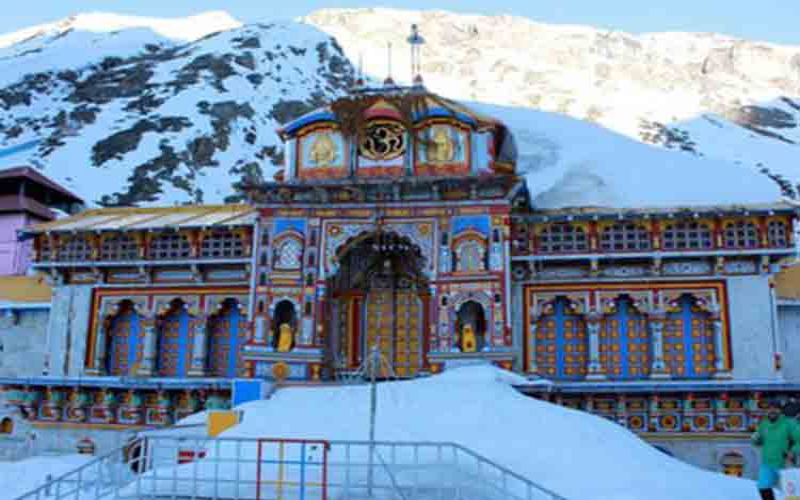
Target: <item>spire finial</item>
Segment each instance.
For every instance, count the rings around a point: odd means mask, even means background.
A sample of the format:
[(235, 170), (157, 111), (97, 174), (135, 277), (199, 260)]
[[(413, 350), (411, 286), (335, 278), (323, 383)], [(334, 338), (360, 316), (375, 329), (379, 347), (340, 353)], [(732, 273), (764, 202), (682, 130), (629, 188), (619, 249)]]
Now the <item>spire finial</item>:
[(420, 55), (421, 51), (421, 47), (425, 42), (424, 38), (420, 35), (417, 23), (411, 25), (411, 33), (407, 40), (410, 45), (411, 51), (411, 74), (414, 85), (422, 85), (421, 68), (421, 59)]
[(387, 76), (384, 82), (384, 86), (394, 86), (394, 81), (392, 77), (392, 46), (391, 42), (387, 42)]
[(364, 76), (364, 71), (363, 67), (364, 63), (363, 57), (363, 53), (359, 53), (358, 69), (356, 82), (355, 83), (356, 88), (362, 87), (365, 85)]

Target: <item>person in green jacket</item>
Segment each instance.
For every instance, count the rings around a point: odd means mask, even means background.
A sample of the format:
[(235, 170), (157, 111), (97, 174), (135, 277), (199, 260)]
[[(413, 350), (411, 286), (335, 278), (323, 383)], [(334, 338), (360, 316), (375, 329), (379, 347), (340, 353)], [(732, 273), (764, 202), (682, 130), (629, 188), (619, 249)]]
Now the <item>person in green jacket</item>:
[(761, 420), (756, 431), (752, 437), (752, 441), (755, 446), (761, 447), (761, 462), (758, 481), (758, 489), (763, 500), (775, 500), (773, 488), (779, 483), (780, 472), (785, 466), (787, 462), (792, 463), (794, 459), (794, 453), (800, 450), (800, 427), (797, 421), (782, 415), (780, 402), (774, 400), (769, 402), (767, 418)]

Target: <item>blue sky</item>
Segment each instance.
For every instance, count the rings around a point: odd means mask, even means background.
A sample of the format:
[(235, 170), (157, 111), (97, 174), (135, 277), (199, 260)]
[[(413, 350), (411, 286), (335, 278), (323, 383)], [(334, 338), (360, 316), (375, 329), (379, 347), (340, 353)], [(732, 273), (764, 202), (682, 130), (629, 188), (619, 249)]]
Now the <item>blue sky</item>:
[(19, 7), (6, 8), (0, 18), (0, 34), (35, 24), (52, 21), (78, 12), (95, 11), (107, 11), (148, 16), (167, 17), (183, 16), (209, 10), (226, 10), (243, 21), (292, 18), (325, 7), (360, 7), (379, 6), (418, 9), (442, 9), (466, 13), (497, 14), (509, 14), (527, 17), (541, 22), (592, 25), (597, 27), (635, 32), (660, 31), (688, 31), (717, 32), (780, 43), (800, 45), (800, 9), (798, 0), (611, 0), (396, 0), (227, 0), (223, 1), (201, 0), (28, 0), (13, 3)]

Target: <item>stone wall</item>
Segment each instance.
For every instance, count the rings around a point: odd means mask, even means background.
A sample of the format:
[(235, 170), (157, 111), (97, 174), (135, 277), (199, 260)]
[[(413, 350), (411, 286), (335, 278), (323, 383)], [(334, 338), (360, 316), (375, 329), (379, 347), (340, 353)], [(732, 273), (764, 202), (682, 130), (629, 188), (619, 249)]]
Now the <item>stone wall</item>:
[(734, 379), (744, 380), (761, 379), (773, 379), (777, 376), (774, 363), (775, 341), (774, 323), (776, 311), (772, 300), (768, 276), (747, 276), (727, 278), (732, 346)]
[(800, 381), (800, 303), (796, 304), (783, 304), (778, 307), (778, 315), (780, 336), (783, 354), (783, 373), (784, 377), (787, 381), (796, 382)]
[(723, 440), (704, 439), (695, 437), (688, 437), (684, 438), (672, 438), (666, 439), (650, 438), (646, 440), (655, 446), (667, 449), (675, 458), (690, 464), (710, 471), (723, 472), (722, 460), (727, 453), (736, 453), (743, 457), (744, 462), (743, 477), (753, 479), (758, 477), (759, 458), (758, 450), (751, 445), (749, 439), (734, 438)]
[(49, 308), (44, 307), (35, 309), (6, 309), (0, 310), (0, 377), (14, 377), (37, 376), (42, 375), (45, 368), (46, 358), (46, 349)]
[(60, 376), (75, 376), (82, 375), (84, 371), (86, 351), (86, 343), (92, 307), (92, 286), (80, 285), (68, 285), (54, 288), (49, 326), (51, 338), (50, 352), (51, 358), (49, 375)]

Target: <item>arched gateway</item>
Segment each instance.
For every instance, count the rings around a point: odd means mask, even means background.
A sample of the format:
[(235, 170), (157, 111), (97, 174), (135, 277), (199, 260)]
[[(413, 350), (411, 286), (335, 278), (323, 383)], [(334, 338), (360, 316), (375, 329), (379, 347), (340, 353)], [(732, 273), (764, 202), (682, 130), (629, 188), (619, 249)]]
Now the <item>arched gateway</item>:
[(413, 377), (424, 367), (426, 313), (429, 297), (428, 281), (423, 272), (425, 260), (419, 247), (408, 238), (394, 233), (384, 233), (379, 230), (355, 238), (343, 246), (337, 259), (339, 263), (338, 272), (328, 279), (327, 291), (329, 295), (327, 315), (331, 320), (328, 350), (337, 366), (345, 369), (357, 367), (376, 346), (383, 359), (379, 375), (383, 377)]

